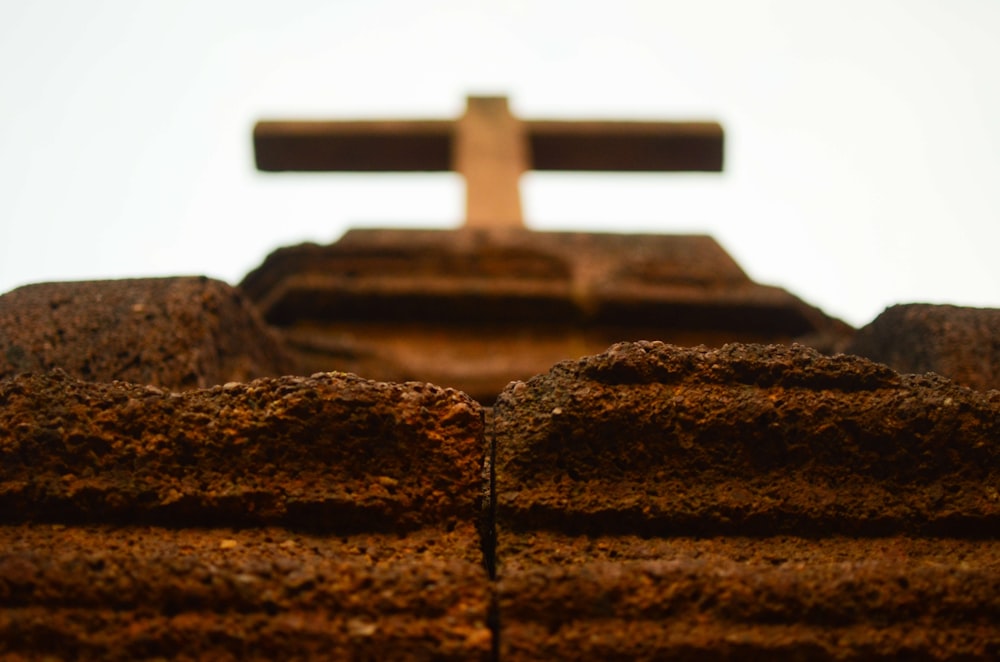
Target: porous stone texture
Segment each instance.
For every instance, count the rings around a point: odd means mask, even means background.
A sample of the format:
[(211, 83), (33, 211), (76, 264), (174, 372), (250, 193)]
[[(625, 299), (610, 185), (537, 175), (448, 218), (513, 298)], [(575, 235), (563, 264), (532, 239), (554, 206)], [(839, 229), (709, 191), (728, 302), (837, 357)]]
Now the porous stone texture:
[(887, 364), (899, 372), (910, 373), (936, 372), (967, 386), (978, 389), (1000, 389), (1000, 309), (986, 309), (945, 305), (917, 304), (900, 304), (888, 308), (873, 321), (858, 331), (846, 346), (845, 351)]
[(582, 660), (786, 660), (995, 659), (1000, 652), (1000, 547), (995, 540), (905, 537), (645, 537), (629, 535), (576, 537), (546, 530), (505, 536), (499, 592), (501, 660), (577, 659)]
[(782, 289), (754, 283), (711, 237), (538, 232), (514, 228), (464, 228), (453, 231), (387, 230), (352, 230), (331, 246), (308, 244), (277, 249), (240, 284), (269, 323), (280, 329), (297, 358), (310, 370), (338, 369), (386, 380), (420, 379), (458, 388), (488, 405), (508, 382), (543, 372), (558, 360), (596, 353), (619, 340), (659, 339), (679, 344), (723, 344), (727, 342), (788, 342), (804, 335), (825, 346), (852, 333), (849, 326), (831, 318)]
[(496, 403), (494, 459), (499, 606), (502, 659), (572, 658), (786, 658), (811, 659), (990, 656), (1000, 653), (999, 628), (1000, 548), (995, 535), (1000, 523), (1000, 392), (975, 392), (937, 376), (903, 375), (857, 356), (825, 356), (801, 346), (728, 345), (716, 350), (641, 342), (617, 344), (601, 355), (558, 364), (547, 374), (508, 386)]
[(661, 343), (620, 343), (602, 354), (556, 365), (550, 373), (507, 387), (496, 404), (498, 495), (501, 519), (509, 526), (628, 532), (713, 534), (740, 531), (754, 533), (943, 533), (1000, 525), (1000, 505), (992, 490), (999, 476), (1000, 392), (978, 393), (936, 376), (899, 375), (883, 365), (844, 355), (828, 357), (802, 346), (728, 345), (720, 349), (683, 349)]
[(297, 365), (276, 335), (269, 330), (243, 295), (225, 283), (202, 277), (177, 277), (78, 282), (47, 283), (24, 286), (0, 296), (0, 378), (58, 368), (82, 379), (97, 381), (122, 380), (179, 390), (298, 372)]
[(422, 383), (382, 383), (343, 373), (262, 379), (182, 392), (122, 382), (86, 383), (59, 371), (0, 379), (0, 657), (76, 659), (781, 659), (996, 659), (1000, 653), (1000, 391), (976, 391), (935, 375), (904, 375), (858, 356), (825, 356), (803, 346), (727, 345), (717, 349), (638, 342), (621, 344), (504, 389), (490, 417), (492, 444), (486, 445), (484, 409), (463, 393)]
[(132, 659), (145, 657), (423, 659), (487, 659), (490, 653), (489, 590), (479, 537), (484, 449), (482, 409), (462, 393), (425, 384), (386, 384), (340, 373), (266, 379), (180, 393), (125, 383), (86, 383), (58, 372), (14, 377), (0, 384), (0, 653), (99, 659)]
[(37, 524), (0, 526), (0, 657), (11, 659), (124, 660), (155, 659), (256, 660), (330, 659), (377, 660), (488, 660), (492, 636), (485, 623), (490, 588), (469, 540), (474, 534), (467, 525), (448, 530), (429, 528), (403, 535), (364, 533), (325, 535), (278, 528), (166, 528), (143, 526), (75, 525), (64, 527)]

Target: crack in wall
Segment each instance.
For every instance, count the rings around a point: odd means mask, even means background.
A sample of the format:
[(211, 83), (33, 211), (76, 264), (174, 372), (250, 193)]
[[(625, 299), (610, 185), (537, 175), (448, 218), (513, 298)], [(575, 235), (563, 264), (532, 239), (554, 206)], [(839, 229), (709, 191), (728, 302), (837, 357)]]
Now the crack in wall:
[(483, 561), (490, 583), (490, 601), (487, 614), (487, 625), (491, 633), (491, 659), (495, 662), (500, 660), (500, 644), (501, 628), (499, 604), (499, 593), (497, 585), (497, 534), (496, 471), (495, 467), (497, 442), (495, 433), (493, 411), (491, 407), (483, 409), (484, 436), (484, 476), (486, 483), (484, 494), (482, 536)]

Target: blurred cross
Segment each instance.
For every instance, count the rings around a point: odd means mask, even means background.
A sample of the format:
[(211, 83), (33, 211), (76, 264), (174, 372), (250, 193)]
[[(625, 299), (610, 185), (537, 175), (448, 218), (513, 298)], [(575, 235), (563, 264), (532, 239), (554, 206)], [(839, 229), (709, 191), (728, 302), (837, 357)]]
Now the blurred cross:
[(723, 159), (723, 130), (716, 122), (572, 121), (520, 120), (511, 114), (506, 97), (469, 97), (465, 114), (456, 121), (440, 120), (393, 121), (260, 121), (253, 129), (257, 168), (264, 171), (458, 171), (466, 181), (466, 225), (471, 227), (524, 226), (518, 185), (521, 174), (528, 170), (628, 171), (722, 171)]

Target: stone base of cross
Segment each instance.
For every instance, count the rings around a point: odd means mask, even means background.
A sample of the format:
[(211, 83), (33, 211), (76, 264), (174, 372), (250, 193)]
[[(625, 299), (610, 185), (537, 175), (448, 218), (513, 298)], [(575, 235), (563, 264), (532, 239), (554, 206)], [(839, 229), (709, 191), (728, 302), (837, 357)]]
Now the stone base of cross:
[(260, 121), (253, 130), (257, 168), (263, 171), (458, 171), (466, 181), (466, 225), (473, 227), (524, 227), (519, 188), (520, 175), (528, 170), (645, 171), (722, 171), (723, 162), (723, 128), (716, 122), (565, 121), (521, 120), (511, 114), (506, 97), (469, 97), (465, 114), (456, 121)]

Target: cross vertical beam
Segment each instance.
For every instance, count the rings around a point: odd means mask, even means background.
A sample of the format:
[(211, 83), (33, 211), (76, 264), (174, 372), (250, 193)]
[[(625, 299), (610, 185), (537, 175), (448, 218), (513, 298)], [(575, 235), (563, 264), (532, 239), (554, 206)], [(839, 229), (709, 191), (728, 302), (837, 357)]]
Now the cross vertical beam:
[(523, 227), (523, 221), (519, 189), (520, 176), (529, 168), (529, 148), (524, 124), (511, 115), (506, 97), (473, 97), (468, 100), (466, 112), (458, 122), (454, 143), (453, 159), (455, 170), (462, 174), (466, 183), (466, 225), (472, 227), (507, 225)]

